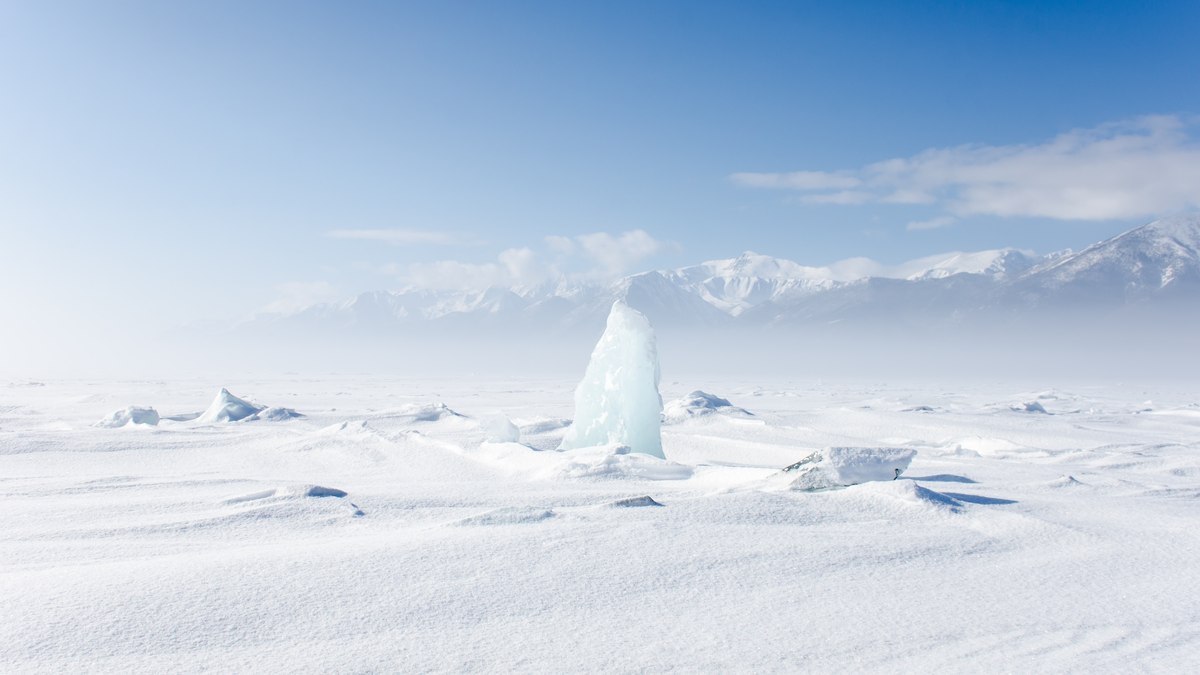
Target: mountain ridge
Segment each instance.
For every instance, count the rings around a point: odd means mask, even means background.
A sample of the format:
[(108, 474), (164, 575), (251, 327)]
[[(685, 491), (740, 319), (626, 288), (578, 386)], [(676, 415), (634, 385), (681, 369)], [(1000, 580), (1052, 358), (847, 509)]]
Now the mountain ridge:
[(656, 326), (786, 326), (868, 320), (961, 321), (995, 312), (1005, 314), (1077, 307), (1106, 308), (1184, 301), (1200, 304), (1200, 214), (1185, 214), (1153, 221), (1077, 251), (1064, 251), (1043, 256), (1012, 248), (938, 254), (891, 266), (856, 257), (819, 268), (747, 251), (738, 256), (672, 269), (637, 272), (607, 284), (552, 282), (528, 289), (494, 287), (472, 291), (438, 291), (420, 288), (367, 292), (338, 302), (317, 304), (289, 314), (261, 314), (242, 326), (250, 329), (281, 325), (368, 331), (441, 325), (451, 328), (504, 326), (562, 330), (577, 326), (595, 327), (615, 299), (622, 299), (648, 315)]

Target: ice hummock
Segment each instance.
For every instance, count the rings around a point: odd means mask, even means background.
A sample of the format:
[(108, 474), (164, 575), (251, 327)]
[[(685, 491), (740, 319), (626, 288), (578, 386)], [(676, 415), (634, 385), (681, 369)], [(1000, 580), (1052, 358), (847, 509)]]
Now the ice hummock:
[(716, 413), (740, 417), (754, 417), (753, 413), (739, 407), (734, 406), (729, 400), (700, 390), (695, 390), (685, 396), (670, 402), (664, 408), (663, 417), (665, 421), (675, 422)]
[(789, 486), (795, 489), (808, 490), (826, 489), (875, 481), (891, 481), (899, 477), (908, 467), (917, 452), (909, 448), (875, 447), (829, 447), (812, 453), (803, 459), (783, 469), (781, 473), (789, 479)]
[(507, 416), (501, 413), (496, 413), (485, 420), (486, 441), (496, 443), (515, 443), (520, 441), (520, 430)]
[(130, 406), (123, 409), (115, 411), (93, 425), (97, 427), (110, 428), (122, 427), (130, 424), (143, 425), (157, 425), (160, 420), (159, 414), (153, 407), (142, 407)]
[(234, 395), (222, 387), (209, 407), (196, 419), (201, 422), (227, 422), (238, 421), (255, 415), (266, 408), (253, 404)]
[(305, 417), (306, 416), (290, 408), (273, 406), (263, 409), (249, 418), (249, 419), (279, 422)]
[(619, 299), (612, 306), (605, 330), (593, 351), (583, 379), (575, 390), (575, 419), (567, 431), (560, 446), (560, 450), (609, 445), (628, 446), (632, 451), (666, 459), (661, 446), (661, 416), (663, 405), (659, 390), (660, 372), (654, 332), (647, 318)]
[(1010, 409), (1017, 412), (1037, 413), (1044, 414), (1049, 414), (1045, 407), (1040, 402), (1035, 400), (1018, 404), (1013, 404)]

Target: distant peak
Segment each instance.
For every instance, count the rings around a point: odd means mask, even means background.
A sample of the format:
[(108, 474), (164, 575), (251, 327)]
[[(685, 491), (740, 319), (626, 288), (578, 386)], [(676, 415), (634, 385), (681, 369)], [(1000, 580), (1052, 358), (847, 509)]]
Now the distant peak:
[(1176, 236), (1182, 234), (1193, 237), (1200, 232), (1200, 212), (1185, 212), (1162, 218), (1136, 229), (1152, 230), (1170, 236)]

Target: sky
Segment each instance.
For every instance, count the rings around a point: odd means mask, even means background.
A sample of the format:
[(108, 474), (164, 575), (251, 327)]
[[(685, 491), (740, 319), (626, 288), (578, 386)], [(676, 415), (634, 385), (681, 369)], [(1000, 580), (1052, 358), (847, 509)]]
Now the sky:
[(233, 319), (377, 289), (525, 283), (553, 268), (596, 279), (757, 251), (815, 266), (862, 255), (890, 264), (945, 251), (1014, 247), (1042, 252), (1081, 247), (1161, 215), (1200, 205), (1200, 4), (1193, 2), (651, 2), (49, 2), (0, 1), (0, 311), (10, 325), (0, 336), (0, 349), (10, 361), (32, 346)]

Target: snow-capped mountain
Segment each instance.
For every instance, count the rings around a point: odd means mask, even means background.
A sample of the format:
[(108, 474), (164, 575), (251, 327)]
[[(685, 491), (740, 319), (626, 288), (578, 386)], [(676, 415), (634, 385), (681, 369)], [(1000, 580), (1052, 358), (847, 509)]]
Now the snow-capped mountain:
[(848, 259), (825, 267), (812, 267), (751, 252), (683, 268), (633, 274), (610, 284), (554, 283), (527, 289), (490, 288), (473, 292), (420, 289), (369, 292), (338, 303), (318, 304), (290, 314), (261, 315), (243, 327), (252, 330), (286, 327), (315, 331), (332, 330), (378, 332), (440, 327), (451, 330), (511, 328), (517, 330), (556, 331), (581, 326), (593, 331), (618, 297), (648, 315), (658, 327), (763, 325), (778, 327), (872, 320), (919, 322), (960, 321), (995, 311), (1006, 315), (1068, 306), (1109, 307), (1186, 302), (1200, 306), (1200, 215), (1190, 214), (1155, 221), (1079, 251), (1040, 256), (1015, 249), (936, 255), (889, 267), (865, 258)]
[(1200, 215), (1188, 214), (1159, 220), (1093, 245), (1079, 252), (1044, 262), (1013, 282), (1012, 291), (1028, 304), (1139, 302), (1159, 298), (1183, 299), (1194, 298), (1200, 286)]

